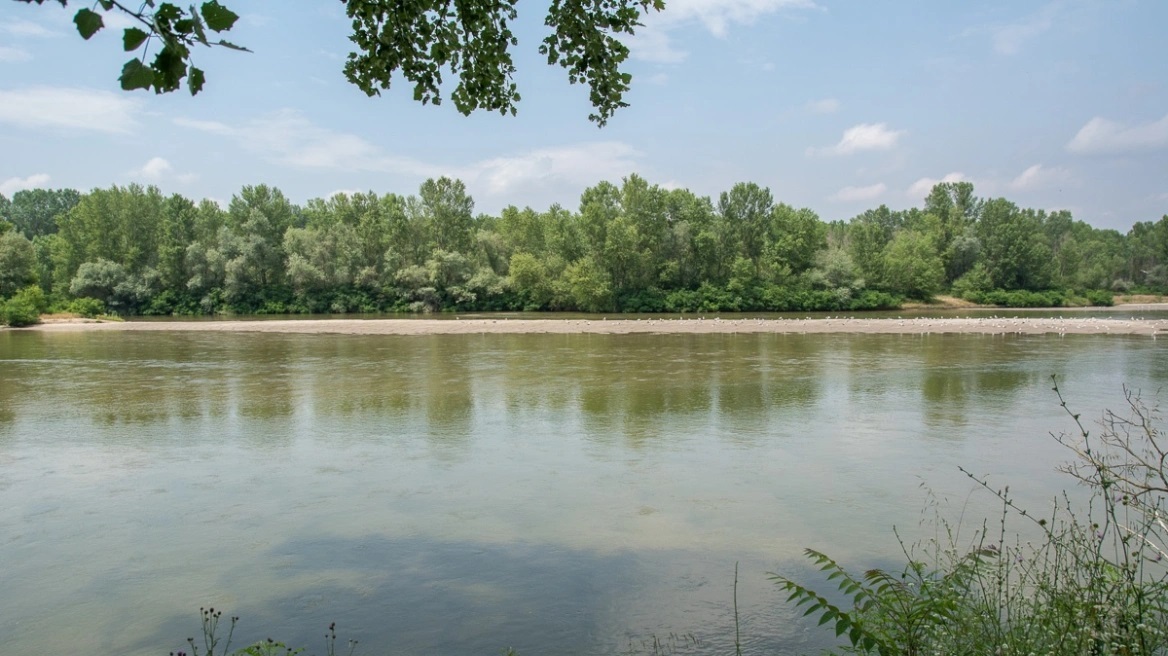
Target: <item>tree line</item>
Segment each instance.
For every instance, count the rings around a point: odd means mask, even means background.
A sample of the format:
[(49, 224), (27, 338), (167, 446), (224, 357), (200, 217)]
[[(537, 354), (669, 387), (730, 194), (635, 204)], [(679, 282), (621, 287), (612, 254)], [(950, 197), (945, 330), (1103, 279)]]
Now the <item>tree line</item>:
[(767, 187), (741, 182), (714, 199), (682, 189), (666, 189), (631, 174), (618, 185), (604, 181), (583, 191), (577, 211), (554, 205), (544, 211), (510, 206), (497, 215), (476, 214), (463, 182), (446, 178), (426, 180), (415, 195), (357, 193), (293, 204), (278, 188), (245, 185), (226, 207), (137, 185), (89, 191), (34, 189), (0, 197), (0, 300), (25, 307), (125, 314), (306, 313), (535, 310), (643, 312), (860, 310), (896, 307), (904, 299), (926, 300), (943, 291), (981, 302), (1057, 305), (1072, 302), (1109, 302), (1111, 291), (1168, 293), (1168, 218), (1135, 224), (1127, 234), (1074, 220), (1070, 212), (1021, 208), (1005, 198), (978, 198), (969, 182), (937, 184), (920, 207), (894, 211), (883, 205), (845, 221), (823, 222), (815, 212), (775, 201)]

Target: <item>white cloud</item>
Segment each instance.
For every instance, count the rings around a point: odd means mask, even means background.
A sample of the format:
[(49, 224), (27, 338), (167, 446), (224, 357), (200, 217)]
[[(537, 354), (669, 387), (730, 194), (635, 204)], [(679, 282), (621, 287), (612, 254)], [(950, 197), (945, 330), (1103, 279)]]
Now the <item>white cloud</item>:
[(837, 99), (831, 98), (809, 101), (806, 106), (807, 111), (818, 114), (828, 114), (833, 113), (839, 110), (841, 105)]
[(1080, 153), (1106, 153), (1119, 154), (1168, 148), (1168, 114), (1157, 121), (1129, 126), (1121, 123), (1100, 117), (1093, 118), (1081, 128), (1075, 136), (1066, 146), (1068, 151)]
[(16, 192), (25, 189), (44, 187), (50, 180), (50, 175), (42, 173), (40, 174), (34, 174), (24, 178), (14, 177), (0, 182), (0, 193), (7, 197), (11, 197)]
[(513, 156), (489, 159), (472, 165), (464, 174), (471, 181), (480, 181), (486, 185), (487, 193), (502, 194), (517, 187), (554, 181), (564, 181), (576, 184), (593, 184), (599, 180), (616, 178), (636, 171), (637, 166), (635, 158), (640, 154), (629, 145), (618, 142), (600, 142), (560, 147), (539, 149)]
[(145, 163), (142, 167), (131, 172), (131, 175), (149, 180), (157, 180), (171, 171), (173, 167), (166, 159), (159, 157), (154, 157)]
[(939, 179), (927, 177), (923, 177), (919, 179), (910, 186), (906, 192), (907, 196), (918, 199), (923, 199), (928, 195), (936, 184), (941, 183), (968, 182), (969, 180), (962, 172), (952, 172)]
[(830, 197), (830, 200), (837, 202), (850, 202), (871, 200), (884, 194), (888, 187), (883, 183), (878, 183), (872, 185), (860, 187), (850, 186), (841, 189)]
[(656, 63), (673, 64), (683, 62), (689, 54), (674, 47), (665, 29), (654, 29), (643, 27), (638, 29), (636, 36), (625, 40), (634, 58)]
[(235, 127), (218, 122), (176, 118), (173, 122), (179, 126), (230, 138), (249, 150), (277, 163), (303, 168), (319, 168), (356, 171), (370, 171), (400, 173), (413, 173), (425, 176), (443, 175), (443, 171), (411, 159), (388, 155), (376, 146), (353, 134), (337, 132), (315, 125), (298, 111), (286, 109), (260, 119), (249, 120)]
[(719, 38), (726, 38), (731, 24), (749, 25), (764, 16), (786, 10), (809, 9), (818, 8), (813, 0), (671, 0), (665, 10), (645, 17), (643, 26), (637, 29), (636, 35), (626, 39), (634, 57), (645, 60), (666, 63), (674, 63), (684, 60), (688, 53), (673, 46), (669, 33), (686, 25), (698, 23), (704, 26), (710, 33)]
[(172, 181), (176, 181), (182, 184), (188, 184), (197, 180), (199, 176), (193, 173), (175, 173), (173, 165), (163, 157), (153, 157), (142, 166), (126, 173), (135, 180), (143, 180), (151, 182), (157, 182), (165, 178)]
[(0, 46), (0, 62), (14, 62), (27, 61), (32, 59), (32, 55), (28, 51), (18, 47)]
[(678, 23), (699, 20), (714, 36), (725, 37), (728, 32), (728, 25), (732, 23), (748, 25), (763, 16), (790, 9), (809, 9), (816, 8), (816, 3), (810, 0), (673, 0), (665, 11), (655, 15), (673, 23)]
[(1019, 53), (1025, 43), (1048, 31), (1053, 26), (1056, 16), (1061, 12), (1062, 2), (1053, 2), (1046, 5), (1037, 12), (1017, 22), (990, 28), (995, 52), (1004, 55), (1013, 55)]
[(299, 168), (376, 172), (426, 177), (452, 176), (461, 179), (469, 185), (477, 185), (489, 194), (500, 194), (523, 186), (562, 182), (577, 184), (592, 184), (601, 179), (611, 179), (634, 172), (638, 168), (636, 160), (640, 153), (620, 142), (601, 142), (546, 148), (459, 165), (444, 165), (391, 154), (357, 135), (339, 132), (317, 126), (297, 111), (284, 110), (262, 119), (248, 121), (235, 128), (217, 122), (175, 119), (175, 124), (231, 138), (250, 150), (276, 163)]
[(25, 37), (43, 37), (58, 36), (59, 33), (48, 29), (37, 23), (25, 20), (9, 20), (0, 25), (0, 30), (12, 36)]
[(173, 123), (178, 126), (191, 128), (199, 131), (226, 136), (234, 134), (237, 130), (223, 123), (215, 121), (206, 121), (182, 118), (173, 119)]
[(808, 148), (807, 155), (849, 155), (857, 152), (869, 150), (887, 150), (893, 148), (897, 142), (906, 132), (902, 130), (890, 130), (884, 122), (877, 124), (860, 124), (847, 129), (843, 134), (841, 140), (834, 146), (822, 148)]
[(1038, 163), (1029, 167), (1010, 182), (1009, 188), (1016, 191), (1034, 190), (1067, 181), (1071, 175), (1068, 170), (1061, 168), (1047, 168)]
[(152, 158), (147, 162), (138, 170), (138, 174), (149, 180), (157, 180), (174, 169), (169, 162), (161, 158)]
[(0, 91), (0, 123), (8, 123), (24, 128), (50, 128), (93, 131), (111, 133), (128, 133), (135, 127), (139, 101), (118, 93), (78, 88), (52, 87), (33, 87), (12, 91)]

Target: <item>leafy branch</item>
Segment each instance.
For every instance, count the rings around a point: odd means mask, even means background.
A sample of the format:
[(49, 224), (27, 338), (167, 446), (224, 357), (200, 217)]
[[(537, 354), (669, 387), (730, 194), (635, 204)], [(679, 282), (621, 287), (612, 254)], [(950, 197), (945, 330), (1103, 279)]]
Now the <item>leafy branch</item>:
[[(119, 81), (124, 90), (151, 89), (160, 94), (179, 90), (185, 77), (191, 95), (199, 94), (205, 83), (205, 72), (193, 64), (192, 49), (197, 46), (220, 47), (241, 51), (249, 50), (224, 39), (214, 39), (209, 33), (219, 34), (231, 30), (239, 16), (216, 0), (208, 0), (198, 7), (191, 5), (186, 10), (173, 3), (144, 0), (136, 10), (116, 0), (97, 0), (91, 8), (81, 8), (74, 16), (73, 21), (80, 36), (87, 40), (106, 27), (102, 13), (116, 11), (133, 19), (138, 25), (123, 30), (123, 47), (126, 52), (141, 52), (123, 66)], [(148, 64), (147, 58), (151, 41), (157, 39), (162, 45)], [(17, 0), (26, 3), (44, 4), (45, 0)], [(56, 0), (64, 8), (69, 0)]]

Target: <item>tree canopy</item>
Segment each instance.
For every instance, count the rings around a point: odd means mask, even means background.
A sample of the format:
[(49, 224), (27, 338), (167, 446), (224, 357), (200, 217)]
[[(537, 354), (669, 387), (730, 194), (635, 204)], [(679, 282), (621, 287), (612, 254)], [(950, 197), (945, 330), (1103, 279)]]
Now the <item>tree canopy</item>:
[[(444, 72), (458, 80), (448, 97), (463, 115), (480, 109), (514, 115), (521, 97), (513, 76), (516, 70), (511, 52), (518, 42), (510, 27), (518, 15), (516, 0), (343, 0), (353, 30), (350, 40), (356, 45), (342, 69), (347, 79), (369, 96), (380, 95), (399, 76), (413, 86), (414, 100), (437, 105), (443, 101)], [(247, 50), (221, 37), (235, 25), (239, 15), (215, 0), (185, 9), (175, 3), (144, 0), (136, 10), (117, 0), (99, 0), (78, 10), (73, 18), (79, 34), (87, 40), (105, 27), (104, 13), (119, 12), (136, 22), (123, 30), (123, 50), (136, 54), (124, 64), (119, 80), (123, 90), (145, 89), (168, 94), (185, 86), (193, 96), (203, 89), (207, 76), (194, 64), (192, 49), (200, 46)], [(552, 31), (540, 44), (539, 53), (566, 70), (571, 84), (587, 84), (594, 112), (588, 117), (602, 127), (624, 103), (632, 76), (620, 69), (630, 51), (616, 36), (633, 33), (643, 15), (663, 9), (664, 0), (552, 0), (544, 21)], [(146, 61), (152, 40), (158, 44), (150, 61)], [(69, 0), (47, 0), (67, 8)], [(15, 0), (42, 5), (46, 0)]]
[(745, 181), (713, 197), (658, 186), (635, 174), (616, 182), (600, 182), (584, 191), (575, 210), (555, 205), (543, 211), (509, 205), (496, 215), (479, 213), (463, 182), (447, 178), (426, 180), (415, 194), (342, 193), (298, 205), (273, 186), (244, 186), (225, 207), (136, 185), (88, 191), (35, 189), (0, 198), (0, 301), (80, 312), (112, 311), (127, 314), (545, 310), (602, 312), (845, 311), (896, 307), (902, 299), (926, 300), (943, 291), (979, 303), (999, 305), (1057, 305), (1110, 302), (1111, 292), (1168, 293), (1168, 217), (1134, 224), (1129, 233), (1094, 228), (1066, 212), (1023, 208), (1004, 198), (978, 198), (968, 183), (940, 183), (923, 206), (898, 211), (882, 205), (844, 221), (823, 222), (812, 210), (782, 203), (764, 186)]

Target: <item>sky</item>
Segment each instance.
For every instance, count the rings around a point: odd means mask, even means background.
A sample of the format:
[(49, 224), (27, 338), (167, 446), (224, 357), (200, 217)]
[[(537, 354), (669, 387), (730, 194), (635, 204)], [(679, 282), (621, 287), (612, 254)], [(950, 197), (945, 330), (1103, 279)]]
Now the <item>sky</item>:
[(346, 81), (341, 70), (351, 44), (343, 4), (334, 0), (221, 0), (242, 17), (228, 36), (254, 52), (199, 49), (194, 63), (206, 71), (207, 85), (200, 95), (121, 91), (116, 80), (129, 55), (121, 50), (121, 30), (130, 23), (116, 15), (87, 43), (76, 34), (71, 15), (89, 2), (30, 4), (0, 0), (0, 194), (33, 187), (90, 189), (138, 182), (192, 198), (227, 202), (245, 185), (270, 184), (296, 202), (351, 191), (414, 194), (425, 179), (445, 175), (464, 180), (479, 212), (496, 213), (507, 205), (577, 209), (584, 188), (637, 173), (652, 183), (714, 197), (742, 181), (769, 187), (777, 202), (813, 209), (824, 221), (846, 219), (883, 203), (896, 210), (920, 205), (936, 181), (970, 181), (981, 197), (1005, 197), (1024, 207), (1067, 210), (1092, 225), (1126, 231), (1137, 221), (1155, 221), (1168, 212), (1168, 8), (1166, 0), (1000, 0), (972, 2), (953, 0), (672, 0), (625, 41), (633, 52), (624, 69), (634, 76), (627, 103), (603, 129), (589, 121), (588, 92), (538, 55), (547, 4), (520, 0), (514, 52), (521, 103), (516, 117), (482, 113), (464, 117), (449, 103), (422, 107), (404, 82), (371, 99)]

